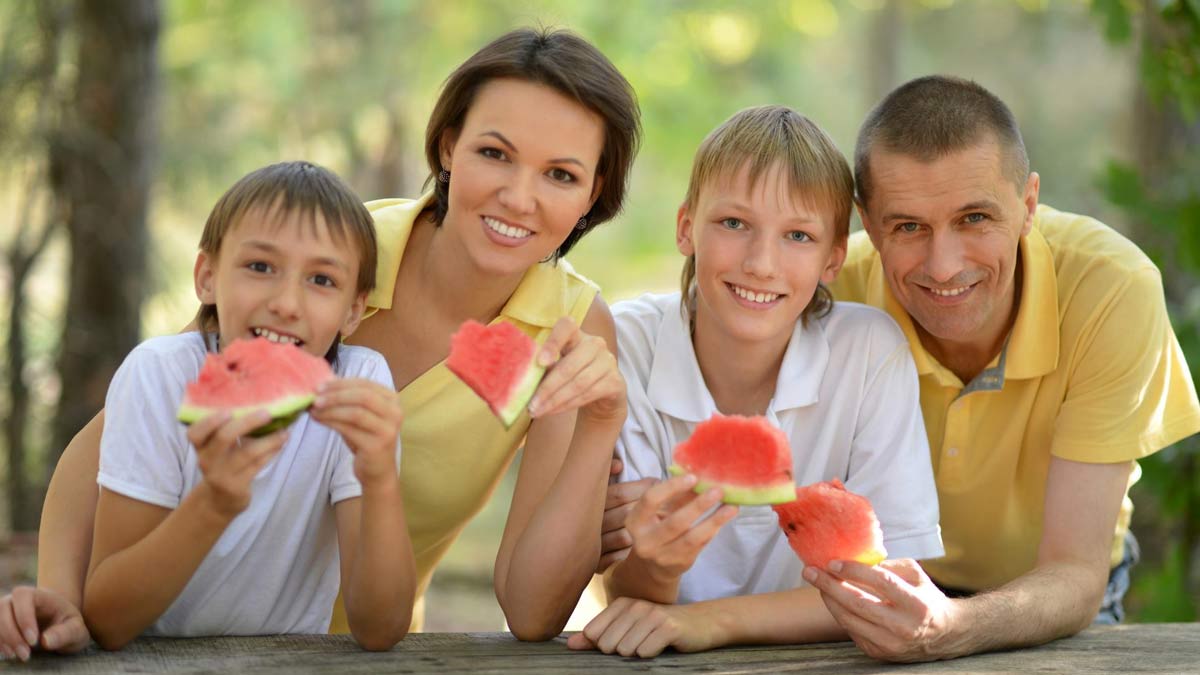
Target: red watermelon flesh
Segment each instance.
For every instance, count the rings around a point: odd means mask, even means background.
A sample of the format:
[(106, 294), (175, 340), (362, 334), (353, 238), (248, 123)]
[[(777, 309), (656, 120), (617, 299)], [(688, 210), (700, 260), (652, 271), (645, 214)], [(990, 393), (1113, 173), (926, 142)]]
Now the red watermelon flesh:
[(451, 349), (446, 366), (484, 400), (506, 428), (510, 427), (526, 408), (543, 376), (545, 369), (536, 363), (538, 346), (535, 341), (511, 323), (500, 321), (488, 326), (468, 319), (451, 338)]
[(260, 409), (267, 409), (272, 414), (272, 421), (254, 431), (252, 435), (262, 435), (288, 425), (315, 401), (317, 387), (335, 376), (327, 360), (308, 353), (294, 344), (272, 342), (262, 337), (250, 340), (235, 340), (218, 354), (208, 354), (196, 380), (188, 385), (177, 418), (186, 424), (191, 424), (219, 410), (230, 409), (235, 417)]
[(714, 486), (722, 488), (724, 503), (744, 505), (758, 505), (782, 503), (793, 499), (795, 487), (792, 476), (792, 458), (787, 437), (763, 416), (717, 415), (697, 425), (690, 438), (676, 446), (669, 471), (675, 475), (690, 473), (697, 476), (696, 493), (702, 493)]
[(869, 501), (864, 497), (847, 491), (841, 481), (836, 479), (795, 489), (795, 501), (774, 506), (781, 527), (793, 549), (805, 564), (824, 569), (834, 560), (852, 560), (871, 565), (877, 564), (886, 558), (881, 527)]

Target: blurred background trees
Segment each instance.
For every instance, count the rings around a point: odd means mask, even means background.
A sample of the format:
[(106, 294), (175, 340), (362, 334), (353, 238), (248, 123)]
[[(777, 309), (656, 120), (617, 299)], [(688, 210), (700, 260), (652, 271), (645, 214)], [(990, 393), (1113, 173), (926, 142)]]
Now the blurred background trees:
[[(848, 154), (865, 111), (892, 87), (914, 76), (937, 71), (974, 78), (1008, 101), (1020, 122), (1048, 204), (1101, 218), (1143, 245), (1163, 270), (1170, 311), (1194, 374), (1200, 373), (1200, 4), (1192, 0), (815, 0), (613, 2), (364, 0), (241, 3), (230, 0), (44, 0), (25, 2), (0, 2), (0, 298), (0, 338), (5, 339), (0, 397), (5, 495), (0, 531), (35, 532), (46, 479), (68, 438), (102, 403), (110, 373), (139, 338), (177, 331), (196, 311), (189, 273), (203, 221), (219, 194), (247, 171), (283, 159), (307, 158), (339, 171), (364, 198), (418, 194), (426, 177), (421, 148), (424, 126), (441, 80), (472, 51), (511, 27), (538, 24), (572, 28), (597, 44), (633, 83), (642, 104), (646, 134), (624, 215), (595, 232), (571, 256), (576, 268), (600, 282), (609, 301), (675, 286), (681, 260), (673, 250), (673, 215), (686, 187), (692, 152), (710, 129), (741, 107), (769, 102), (792, 105), (825, 127)], [(1144, 477), (1135, 490), (1135, 525), (1145, 556), (1128, 603), (1135, 620), (1193, 620), (1200, 601), (1200, 474), (1196, 467), (1199, 440), (1190, 439), (1143, 462)], [(497, 629), (502, 622), (490, 592), (490, 569), (508, 501), (502, 492), (472, 526), (436, 576), (429, 604), (431, 627)], [(25, 562), (6, 578), (0, 563), (0, 587), (33, 573)]]

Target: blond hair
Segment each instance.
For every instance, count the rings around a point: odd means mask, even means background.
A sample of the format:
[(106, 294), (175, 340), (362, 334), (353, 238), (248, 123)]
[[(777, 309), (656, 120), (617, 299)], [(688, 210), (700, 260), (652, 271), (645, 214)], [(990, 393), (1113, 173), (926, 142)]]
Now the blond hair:
[[(808, 118), (785, 106), (765, 105), (745, 109), (735, 114), (708, 135), (697, 150), (684, 204), (686, 210), (691, 211), (696, 207), (701, 191), (720, 179), (730, 177), (747, 166), (752, 189), (773, 167), (780, 167), (790, 190), (806, 204), (833, 212), (835, 243), (844, 244), (848, 235), (853, 196), (853, 179), (849, 165), (830, 137)], [(683, 269), (681, 283), (685, 318), (694, 323), (695, 303), (695, 255), (689, 255)], [(825, 316), (833, 306), (833, 297), (824, 285), (819, 285), (812, 299), (801, 314), (801, 321), (806, 325), (809, 318)]]

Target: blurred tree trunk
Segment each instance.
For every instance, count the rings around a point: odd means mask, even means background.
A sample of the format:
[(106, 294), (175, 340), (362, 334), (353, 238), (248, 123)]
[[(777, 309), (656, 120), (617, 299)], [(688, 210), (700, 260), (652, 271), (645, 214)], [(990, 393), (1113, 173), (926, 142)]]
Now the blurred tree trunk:
[(900, 0), (884, 0), (883, 6), (871, 15), (869, 30), (867, 77), (869, 102), (867, 107), (872, 107), (879, 102), (899, 84), (900, 70), (900, 38), (904, 27)]
[(58, 369), (62, 387), (48, 464), (51, 469), (74, 434), (101, 408), (112, 374), (139, 338), (140, 309), (145, 293), (147, 234), (146, 219), (153, 161), (157, 153), (158, 46), (160, 11), (157, 0), (79, 0), (76, 11), (79, 47), (74, 116), (69, 128), (51, 148), (52, 169), (57, 179), (58, 200), (64, 205), (72, 260)]

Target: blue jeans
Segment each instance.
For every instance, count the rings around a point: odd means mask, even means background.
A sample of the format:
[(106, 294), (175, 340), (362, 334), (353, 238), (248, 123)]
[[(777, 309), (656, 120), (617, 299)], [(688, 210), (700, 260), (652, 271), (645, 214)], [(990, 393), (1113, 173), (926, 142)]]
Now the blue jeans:
[[(1103, 600), (1093, 624), (1100, 625), (1109, 625), (1121, 623), (1125, 617), (1123, 599), (1130, 586), (1130, 571), (1140, 558), (1140, 548), (1132, 532), (1127, 530), (1124, 537), (1124, 554), (1119, 563), (1111, 569)], [(970, 597), (974, 592), (941, 585), (935, 581), (944, 594), (951, 598)]]

